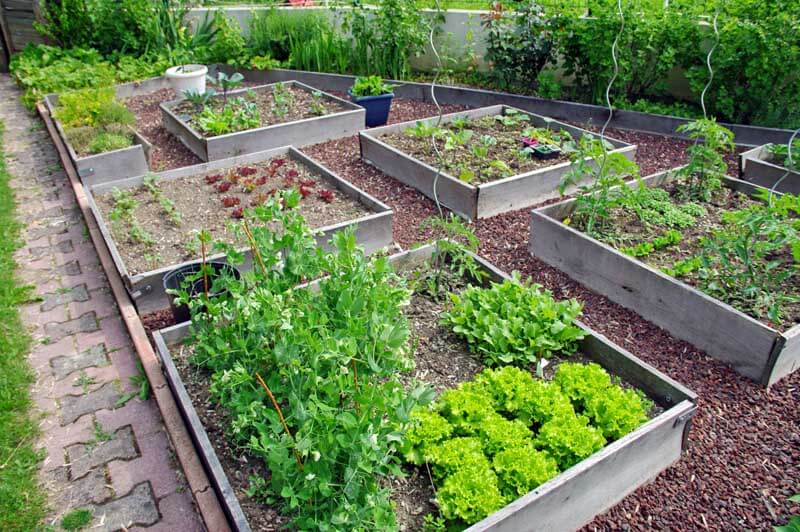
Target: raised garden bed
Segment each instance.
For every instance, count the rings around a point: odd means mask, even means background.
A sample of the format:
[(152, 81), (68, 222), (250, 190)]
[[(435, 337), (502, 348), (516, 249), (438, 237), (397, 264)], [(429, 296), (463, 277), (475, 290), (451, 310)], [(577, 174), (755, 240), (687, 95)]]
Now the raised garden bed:
[(67, 148), (70, 157), (84, 185), (89, 186), (129, 177), (145, 174), (149, 168), (149, 157), (151, 146), (149, 142), (135, 130), (131, 128), (134, 144), (128, 147), (91, 155), (80, 155), (69, 140), (61, 123), (56, 117), (55, 112), (58, 105), (58, 94), (50, 94), (45, 97), (44, 101), (48, 111), (52, 117), (57, 130)]
[[(277, 190), (296, 188), (302, 196), (300, 211), (319, 233), (317, 239), (319, 245), (325, 246), (333, 233), (354, 225), (359, 243), (370, 253), (392, 244), (392, 211), (387, 206), (340, 178), (294, 148), (284, 147), (228, 159), (196, 165), (161, 173), (135, 177), (94, 186), (90, 190), (90, 204), (120, 274), (141, 314), (168, 308), (169, 302), (162, 286), (162, 277), (170, 271), (200, 258), (200, 247), (196, 235), (199, 230), (208, 230), (214, 238), (235, 241), (227, 226), (241, 217), (243, 210), (264, 202)], [(128, 219), (124, 207), (131, 199), (136, 205)], [(155, 192), (146, 186), (151, 178)], [(117, 223), (112, 220), (117, 215), (123, 216)]]
[[(365, 113), (363, 108), (352, 103), (296, 81), (289, 81), (229, 91), (227, 95), (229, 105), (248, 109), (246, 114), (250, 119), (236, 124), (232, 131), (222, 134), (213, 134), (213, 127), (208, 123), (203, 124), (200, 116), (201, 110), (185, 99), (161, 103), (162, 119), (166, 129), (176, 136), (203, 161), (211, 161), (287, 145), (302, 146), (353, 135), (364, 127)], [(215, 95), (205, 107), (216, 111), (224, 107), (223, 95)]]
[[(580, 362), (594, 361), (621, 380), (625, 386), (638, 388), (655, 404), (648, 421), (474, 525), (469, 530), (525, 530), (534, 522), (544, 530), (574, 530), (610, 507), (678, 459), (685, 445), (696, 400), (693, 393), (579, 323), (586, 335), (578, 344)], [(225, 443), (225, 414), (216, 410), (208, 395), (208, 375), (187, 364), (188, 348), (181, 346), (190, 324), (181, 324), (155, 333), (154, 338), (169, 382), (198, 451), (234, 529), (239, 530), (277, 530), (285, 521), (274, 509), (245, 495), (249, 474), (266, 475), (263, 463), (256, 460), (242, 460), (242, 454)], [(414, 297), (407, 313), (420, 340), (416, 356), (417, 367), (412, 377), (425, 381), (439, 391), (472, 379), (483, 366), (467, 349), (466, 343), (441, 329), (437, 305), (433, 299)], [(421, 528), (422, 513), (433, 508), (429, 500), (433, 496), (427, 475), (411, 466), (408, 478), (398, 482), (392, 481), (400, 522), (415, 530)], [(397, 270), (408, 272), (419, 269), (431, 256), (436, 247), (430, 245), (393, 256), (391, 260)], [(476, 256), (478, 268), (494, 281), (502, 282), (507, 276)]]
[[(700, 268), (701, 262), (696, 256), (702, 238), (722, 227), (720, 219), (723, 212), (756, 203), (747, 198), (761, 188), (744, 181), (728, 177), (723, 180), (723, 198), (718, 205), (702, 204), (706, 212), (689, 222), (683, 236), (650, 250), (651, 242), (631, 240), (631, 246), (618, 248), (593, 238), (562, 221), (573, 216), (575, 205), (574, 198), (532, 212), (529, 250), (534, 256), (563, 271), (589, 288), (632, 310), (661, 327), (704, 350), (711, 356), (730, 364), (737, 372), (765, 385), (771, 385), (800, 366), (800, 316), (796, 302), (785, 305), (782, 326), (775, 326), (766, 319), (760, 320), (695, 288), (695, 270)], [(674, 173), (662, 172), (643, 179), (647, 187), (669, 188)], [(630, 220), (619, 219), (627, 229), (635, 230), (638, 225)], [(791, 296), (798, 286), (789, 279), (785, 288)]]
[[(526, 207), (557, 196), (560, 179), (570, 168), (565, 131), (576, 141), (589, 132), (579, 128), (507, 106), (500, 105), (444, 115), (439, 132), (435, 131), (438, 117), (417, 121), (412, 121), (359, 132), (362, 159), (402, 182), (415, 188), (430, 198), (437, 196), (442, 205), (469, 219), (483, 218)], [(539, 158), (532, 150), (549, 144), (556, 144), (563, 151), (552, 158)], [(613, 139), (608, 139), (616, 151), (633, 160), (636, 147)], [(445, 165), (437, 178), (438, 158), (431, 145), (431, 133), (438, 135), (439, 150), (444, 154)], [(534, 133), (527, 131), (536, 128), (540, 133), (549, 129), (543, 138), (561, 136), (562, 142), (537, 141)]]
[[(775, 145), (771, 144), (766, 144), (741, 153), (740, 165), (741, 169), (740, 175), (742, 179), (761, 186), (771, 188), (782, 179), (775, 191), (796, 194), (800, 194), (800, 170), (790, 170), (785, 167), (785, 157), (777, 156), (773, 153)], [(795, 159), (800, 160), (800, 149), (796, 149)]]

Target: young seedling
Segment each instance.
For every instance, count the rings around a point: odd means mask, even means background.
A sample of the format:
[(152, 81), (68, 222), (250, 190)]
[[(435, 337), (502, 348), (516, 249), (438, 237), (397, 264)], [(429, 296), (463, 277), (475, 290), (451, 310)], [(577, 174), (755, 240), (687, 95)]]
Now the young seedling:
[(186, 100), (193, 104), (194, 108), (198, 111), (202, 111), (208, 103), (212, 97), (216, 95), (216, 92), (212, 87), (203, 92), (198, 91), (194, 89), (183, 91), (183, 95)]
[(235, 73), (229, 76), (223, 72), (218, 72), (216, 77), (207, 74), (207, 79), (211, 84), (219, 86), (222, 90), (224, 104), (227, 104), (229, 92), (241, 85), (244, 79), (243, 75), (239, 73)]
[(323, 94), (319, 91), (312, 91), (312, 100), (310, 106), (312, 114), (317, 116), (321, 116), (327, 114), (327, 109), (323, 102)]

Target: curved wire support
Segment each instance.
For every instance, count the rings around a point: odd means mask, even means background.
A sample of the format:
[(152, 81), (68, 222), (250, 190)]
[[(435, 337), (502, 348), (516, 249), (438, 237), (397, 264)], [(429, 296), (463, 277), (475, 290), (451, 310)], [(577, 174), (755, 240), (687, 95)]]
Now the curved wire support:
[(786, 164), (787, 170), (785, 174), (778, 180), (775, 183), (770, 189), (767, 203), (772, 204), (772, 198), (779, 185), (789, 176), (791, 172), (790, 168), (794, 167), (793, 146), (794, 141), (800, 132), (800, 128), (793, 133), (789, 140), (788, 145)]
[(718, 7), (713, 20), (713, 26), (715, 37), (715, 42), (707, 55), (706, 63), (709, 73), (709, 79), (701, 94), (701, 105), (704, 117), (706, 120), (708, 118), (705, 100), (707, 92), (711, 86), (714, 78), (714, 71), (711, 62), (712, 56), (720, 42), (720, 37), (718, 27), (719, 8)]
[(598, 175), (602, 175), (606, 165), (608, 156), (608, 151), (605, 138), (606, 131), (613, 117), (613, 106), (610, 99), (610, 92), (619, 74), (619, 63), (617, 53), (619, 42), (625, 27), (625, 18), (622, 6), (622, 0), (617, 0), (617, 4), (618, 12), (621, 22), (619, 30), (613, 42), (611, 52), (614, 65), (614, 72), (606, 88), (605, 95), (606, 105), (608, 109), (609, 113), (600, 133), (600, 141), (603, 152), (603, 158)]

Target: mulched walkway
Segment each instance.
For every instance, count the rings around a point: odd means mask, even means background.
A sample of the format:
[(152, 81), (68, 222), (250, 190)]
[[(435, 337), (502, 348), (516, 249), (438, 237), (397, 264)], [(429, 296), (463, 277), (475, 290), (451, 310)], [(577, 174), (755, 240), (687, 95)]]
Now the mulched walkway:
[(204, 531), (179, 465), (175, 462), (171, 445), (154, 398), (142, 401), (135, 395), (139, 388), (130, 378), (139, 376), (138, 357), (123, 322), (59, 157), (42, 122), (25, 110), (14, 82), (6, 75), (0, 76), (0, 119), (5, 123), (4, 146), (18, 202), (18, 215), (24, 226), (24, 245), (16, 254), (20, 278), (35, 287), (31, 303), (21, 307), (21, 316), (35, 341), (28, 359), (37, 379), (31, 393), (41, 418), (38, 445), (44, 456), (39, 477), (48, 496), (49, 512), (45, 530), (55, 530), (62, 516), (74, 509), (88, 508), (94, 516), (87, 528), (97, 532), (135, 529)]
[[(689, 448), (679, 462), (587, 526), (585, 530), (735, 530), (766, 529), (800, 511), (800, 506), (787, 504), (787, 498), (800, 490), (800, 371), (786, 378), (768, 391), (630, 311), (583, 287), (561, 272), (528, 255), (530, 208), (475, 222), (474, 228), (482, 243), (480, 253), (506, 271), (516, 270), (553, 291), (556, 298), (576, 297), (584, 303), (584, 322), (699, 394), (699, 408), (689, 439)], [(414, 189), (402, 184), (361, 161), (357, 136), (304, 148), (304, 152), (394, 209), (394, 240), (404, 248), (433, 237), (432, 231), (419, 228), (422, 221), (438, 212), (433, 202)], [(607, 135), (638, 145), (636, 158), (643, 176), (685, 164), (688, 141), (657, 135), (610, 129)], [(428, 117), (436, 112), (432, 104), (398, 99), (394, 101), (390, 123)], [(170, 324), (169, 313), (160, 313), (144, 319), (152, 329)], [(728, 157), (730, 175), (738, 175), (738, 161), (735, 153)], [(445, 113), (462, 109), (457, 106), (445, 106)]]

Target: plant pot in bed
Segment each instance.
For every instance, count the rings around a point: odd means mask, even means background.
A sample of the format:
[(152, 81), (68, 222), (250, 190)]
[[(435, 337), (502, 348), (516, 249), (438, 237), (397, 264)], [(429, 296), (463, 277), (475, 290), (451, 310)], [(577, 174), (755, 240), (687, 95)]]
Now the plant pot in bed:
[[(202, 262), (197, 262), (184, 265), (169, 272), (163, 278), (164, 290), (180, 290), (188, 279), (201, 272)], [(223, 261), (210, 261), (206, 263), (212, 270), (208, 277), (209, 291), (209, 297), (217, 297), (224, 294), (227, 290), (213, 290), (214, 280), (225, 274), (232, 276), (238, 279), (240, 275), (239, 270)], [(169, 297), (170, 307), (176, 322), (181, 323), (190, 320), (191, 316), (188, 306), (184, 304), (180, 305), (175, 304), (174, 297)], [(205, 287), (205, 282), (202, 276), (191, 281), (187, 289), (190, 297), (195, 297), (204, 293)]]
[(394, 94), (392, 90), (394, 87), (383, 82), (379, 76), (358, 77), (348, 92), (352, 102), (364, 108), (366, 112), (365, 123), (367, 127), (373, 127), (385, 125), (387, 123), (392, 101)]
[(187, 64), (169, 68), (165, 73), (165, 77), (169, 80), (171, 86), (179, 95), (187, 91), (191, 91), (200, 94), (204, 93), (206, 88), (206, 76), (209, 70), (206, 66), (199, 64)]

